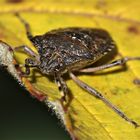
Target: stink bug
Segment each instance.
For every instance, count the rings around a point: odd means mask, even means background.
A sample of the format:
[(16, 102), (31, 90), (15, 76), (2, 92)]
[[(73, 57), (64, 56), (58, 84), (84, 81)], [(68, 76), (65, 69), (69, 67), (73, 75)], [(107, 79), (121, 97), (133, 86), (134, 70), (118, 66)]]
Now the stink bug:
[(24, 25), (26, 30), (27, 37), (30, 40), (37, 50), (39, 54), (37, 54), (27, 46), (20, 46), (14, 49), (16, 50), (23, 49), (27, 54), (31, 56), (31, 58), (27, 58), (24, 65), (26, 69), (24, 74), (29, 76), (31, 67), (35, 67), (39, 69), (43, 74), (50, 75), (54, 76), (54, 78), (60, 90), (63, 94), (63, 100), (66, 101), (65, 98), (68, 92), (68, 88), (62, 76), (66, 71), (76, 84), (96, 97), (101, 100), (109, 107), (114, 110), (117, 114), (132, 124), (136, 127), (140, 126), (136, 122), (129, 118), (120, 110), (114, 105), (105, 98), (102, 94), (79, 79), (74, 75), (74, 72), (94, 72), (98, 71), (112, 67), (125, 64), (128, 60), (140, 60), (140, 57), (125, 57), (121, 59), (115, 61), (111, 63), (91, 68), (83, 68), (89, 66), (101, 58), (105, 55), (112, 51), (112, 49), (116, 47), (115, 43), (111, 37), (108, 32), (102, 29), (86, 28), (65, 28), (61, 29), (53, 30), (42, 35), (34, 36), (31, 33), (29, 24), (18, 14), (15, 14)]

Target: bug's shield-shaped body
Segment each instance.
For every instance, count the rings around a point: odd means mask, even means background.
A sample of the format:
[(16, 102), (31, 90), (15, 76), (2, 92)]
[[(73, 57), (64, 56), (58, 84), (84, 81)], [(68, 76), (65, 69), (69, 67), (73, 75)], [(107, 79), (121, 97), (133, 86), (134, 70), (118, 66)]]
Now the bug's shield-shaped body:
[(68, 71), (69, 75), (77, 85), (78, 85), (86, 91), (93, 95), (97, 98), (101, 100), (109, 107), (113, 110), (121, 117), (136, 127), (139, 127), (139, 124), (128, 117), (119, 109), (114, 105), (99, 92), (82, 81), (73, 74), (73, 71), (86, 72), (95, 72), (120, 65), (124, 65), (127, 62), (131, 60), (140, 60), (140, 57), (125, 57), (112, 62), (108, 64), (104, 64), (100, 66), (82, 69), (82, 68), (87, 66), (93, 63), (105, 55), (114, 48), (116, 49), (114, 42), (110, 36), (107, 31), (101, 29), (89, 28), (67, 28), (54, 30), (47, 33), (43, 35), (37, 36), (33, 36), (30, 30), (30, 25), (17, 13), (16, 15), (19, 19), (24, 25), (26, 30), (26, 34), (28, 38), (33, 44), (37, 48), (38, 54), (28, 47), (29, 46), (23, 45), (18, 47), (17, 46), (15, 50), (23, 49), (32, 58), (26, 58), (24, 66), (26, 68), (24, 73), (26, 76), (30, 74), (30, 68), (35, 67), (39, 69), (42, 73), (54, 76), (55, 81), (57, 84), (59, 89), (62, 94), (62, 99), (61, 97), (62, 105), (65, 101), (69, 104), (71, 99), (68, 101), (66, 96), (70, 93), (66, 83), (62, 76), (63, 73)]
[(40, 36), (36, 36), (32, 38), (32, 41), (37, 48), (40, 57), (40, 61), (39, 68), (43, 73), (48, 74), (53, 74), (57, 72), (62, 73), (66, 72), (68, 70), (74, 71), (82, 68), (93, 63), (112, 50), (115, 46), (114, 42), (110, 36), (105, 30), (88, 28), (63, 28), (65, 29), (60, 29), (51, 31), (45, 34)]

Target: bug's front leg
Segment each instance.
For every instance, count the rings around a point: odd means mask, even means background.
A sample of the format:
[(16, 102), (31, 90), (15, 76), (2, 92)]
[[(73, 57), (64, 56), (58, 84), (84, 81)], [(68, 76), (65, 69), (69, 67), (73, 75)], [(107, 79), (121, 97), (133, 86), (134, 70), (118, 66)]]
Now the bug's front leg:
[(21, 45), (23, 46), (19, 46), (15, 48), (14, 47), (14, 51), (21, 51), (23, 48), (23, 51), (27, 54), (33, 58), (26, 58), (25, 60), (25, 64), (17, 64), (16, 67), (25, 67), (25, 72), (22, 71), (22, 76), (28, 76), (30, 73), (30, 68), (33, 67), (37, 67), (39, 63), (39, 55), (35, 53), (32, 49), (25, 45)]
[(127, 121), (134, 125), (135, 127), (139, 127), (139, 123), (138, 125), (136, 122), (129, 118), (119, 109), (108, 100), (99, 92), (95, 89), (91, 87), (76, 77), (73, 73), (69, 72), (70, 77), (75, 81), (73, 82), (77, 82), (75, 83), (80, 86), (82, 88), (87, 91), (91, 94), (95, 96), (97, 98), (101, 100), (109, 107), (115, 111), (119, 116), (123, 118)]
[(16, 47), (15, 46), (14, 51), (18, 51), (18, 52), (22, 50), (27, 54), (32, 57), (39, 61), (39, 55), (32, 50), (32, 49), (25, 45), (21, 45), (21, 46)]
[(55, 81), (58, 86), (58, 88), (62, 95), (62, 99), (61, 97), (62, 101), (66, 101), (66, 96), (67, 96), (69, 91), (66, 83), (62, 77), (61, 75), (55, 73), (54, 76)]
[(38, 61), (35, 60), (31, 58), (26, 58), (25, 60), (25, 64), (18, 64), (14, 65), (18, 68), (20, 68), (25, 67), (25, 71), (23, 71), (25, 72), (21, 71), (22, 76), (28, 76), (30, 73), (30, 68), (33, 67), (37, 67), (38, 65)]

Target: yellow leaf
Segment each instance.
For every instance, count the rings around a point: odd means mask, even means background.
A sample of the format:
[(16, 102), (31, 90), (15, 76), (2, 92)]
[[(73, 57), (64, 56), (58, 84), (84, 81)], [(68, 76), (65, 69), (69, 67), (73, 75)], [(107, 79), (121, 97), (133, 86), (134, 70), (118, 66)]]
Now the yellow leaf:
[[(45, 0), (40, 1), (40, 0), (29, 1), (25, 0), (0, 0), (0, 39), (14, 47), (25, 44), (29, 46), (36, 51), (29, 41), (26, 36), (25, 29), (23, 25), (13, 13), (16, 11), (20, 13), (23, 18), (30, 24), (33, 34), (38, 35), (43, 34), (53, 29), (68, 27), (83, 27), (102, 28), (108, 31), (117, 44), (119, 54), (114, 59), (122, 58), (119, 56), (132, 56), (130, 57), (140, 56), (140, 44), (139, 40), (140, 34), (140, 12), (139, 7), (140, 5), (139, 0), (134, 1), (130, 0), (120, 1), (122, 0), (115, 1), (105, 0), (107, 1), (100, 0), (96, 1), (90, 0), (89, 1), (83, 0), (63, 0), (59, 1)], [(27, 78), (22, 77), (22, 81), (30, 92), (40, 100), (45, 102), (52, 107), (63, 122), (73, 139), (86, 140), (120, 140), (124, 139), (131, 140), (140, 140), (140, 128), (135, 129), (132, 125), (128, 123), (121, 118), (109, 108), (101, 101), (83, 90), (73, 82), (70, 78), (66, 78), (66, 82), (72, 94), (73, 98), (68, 107), (67, 112), (60, 102), (61, 96), (53, 80), (44, 75), (37, 70), (34, 74), (32, 70), (31, 75)], [(140, 124), (140, 91), (139, 84), (134, 84), (140, 76), (140, 61), (132, 61), (127, 63), (127, 69), (120, 71), (121, 67), (106, 70), (97, 74), (92, 74), (88, 75), (84, 74), (77, 76), (82, 80), (99, 91), (114, 104), (124, 112), (131, 118)], [(15, 52), (15, 58), (17, 62), (23, 64), (25, 59), (29, 56), (22, 52)], [(117, 69), (118, 71), (112, 72)], [(101, 60), (99, 64), (102, 64)]]

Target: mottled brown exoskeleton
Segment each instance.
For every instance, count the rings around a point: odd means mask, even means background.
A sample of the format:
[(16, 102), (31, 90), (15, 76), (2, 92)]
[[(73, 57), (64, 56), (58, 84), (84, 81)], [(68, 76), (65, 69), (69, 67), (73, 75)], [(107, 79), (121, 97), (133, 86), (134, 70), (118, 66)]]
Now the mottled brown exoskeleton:
[(44, 35), (33, 36), (31, 33), (29, 24), (25, 20), (21, 18), (19, 14), (16, 15), (24, 25), (25, 27), (28, 39), (30, 40), (37, 50), (39, 54), (37, 54), (28, 47), (24, 46), (17, 47), (15, 50), (19, 50), (19, 49), (23, 48), (26, 53), (31, 56), (31, 58), (27, 58), (24, 65), (26, 69), (25, 74), (28, 75), (30, 74), (30, 68), (35, 67), (39, 69), (43, 74), (50, 75), (54, 76), (54, 78), (60, 90), (63, 94), (63, 100), (68, 92), (68, 88), (62, 76), (64, 73), (68, 72), (71, 78), (82, 88), (101, 100), (107, 105), (111, 108), (120, 116), (132, 124), (136, 127), (140, 126), (136, 122), (129, 118), (120, 110), (110, 102), (99, 92), (82, 81), (77, 78), (73, 73), (74, 71), (85, 72), (94, 72), (98, 71), (119, 65), (123, 65), (130, 60), (140, 60), (140, 57), (126, 57), (115, 61), (109, 64), (105, 64), (97, 67), (82, 69), (85, 67), (92, 64), (110, 52), (114, 48), (116, 47), (114, 42), (108, 33), (108, 32), (102, 29), (86, 28), (68, 28), (53, 30), (44, 34)]

